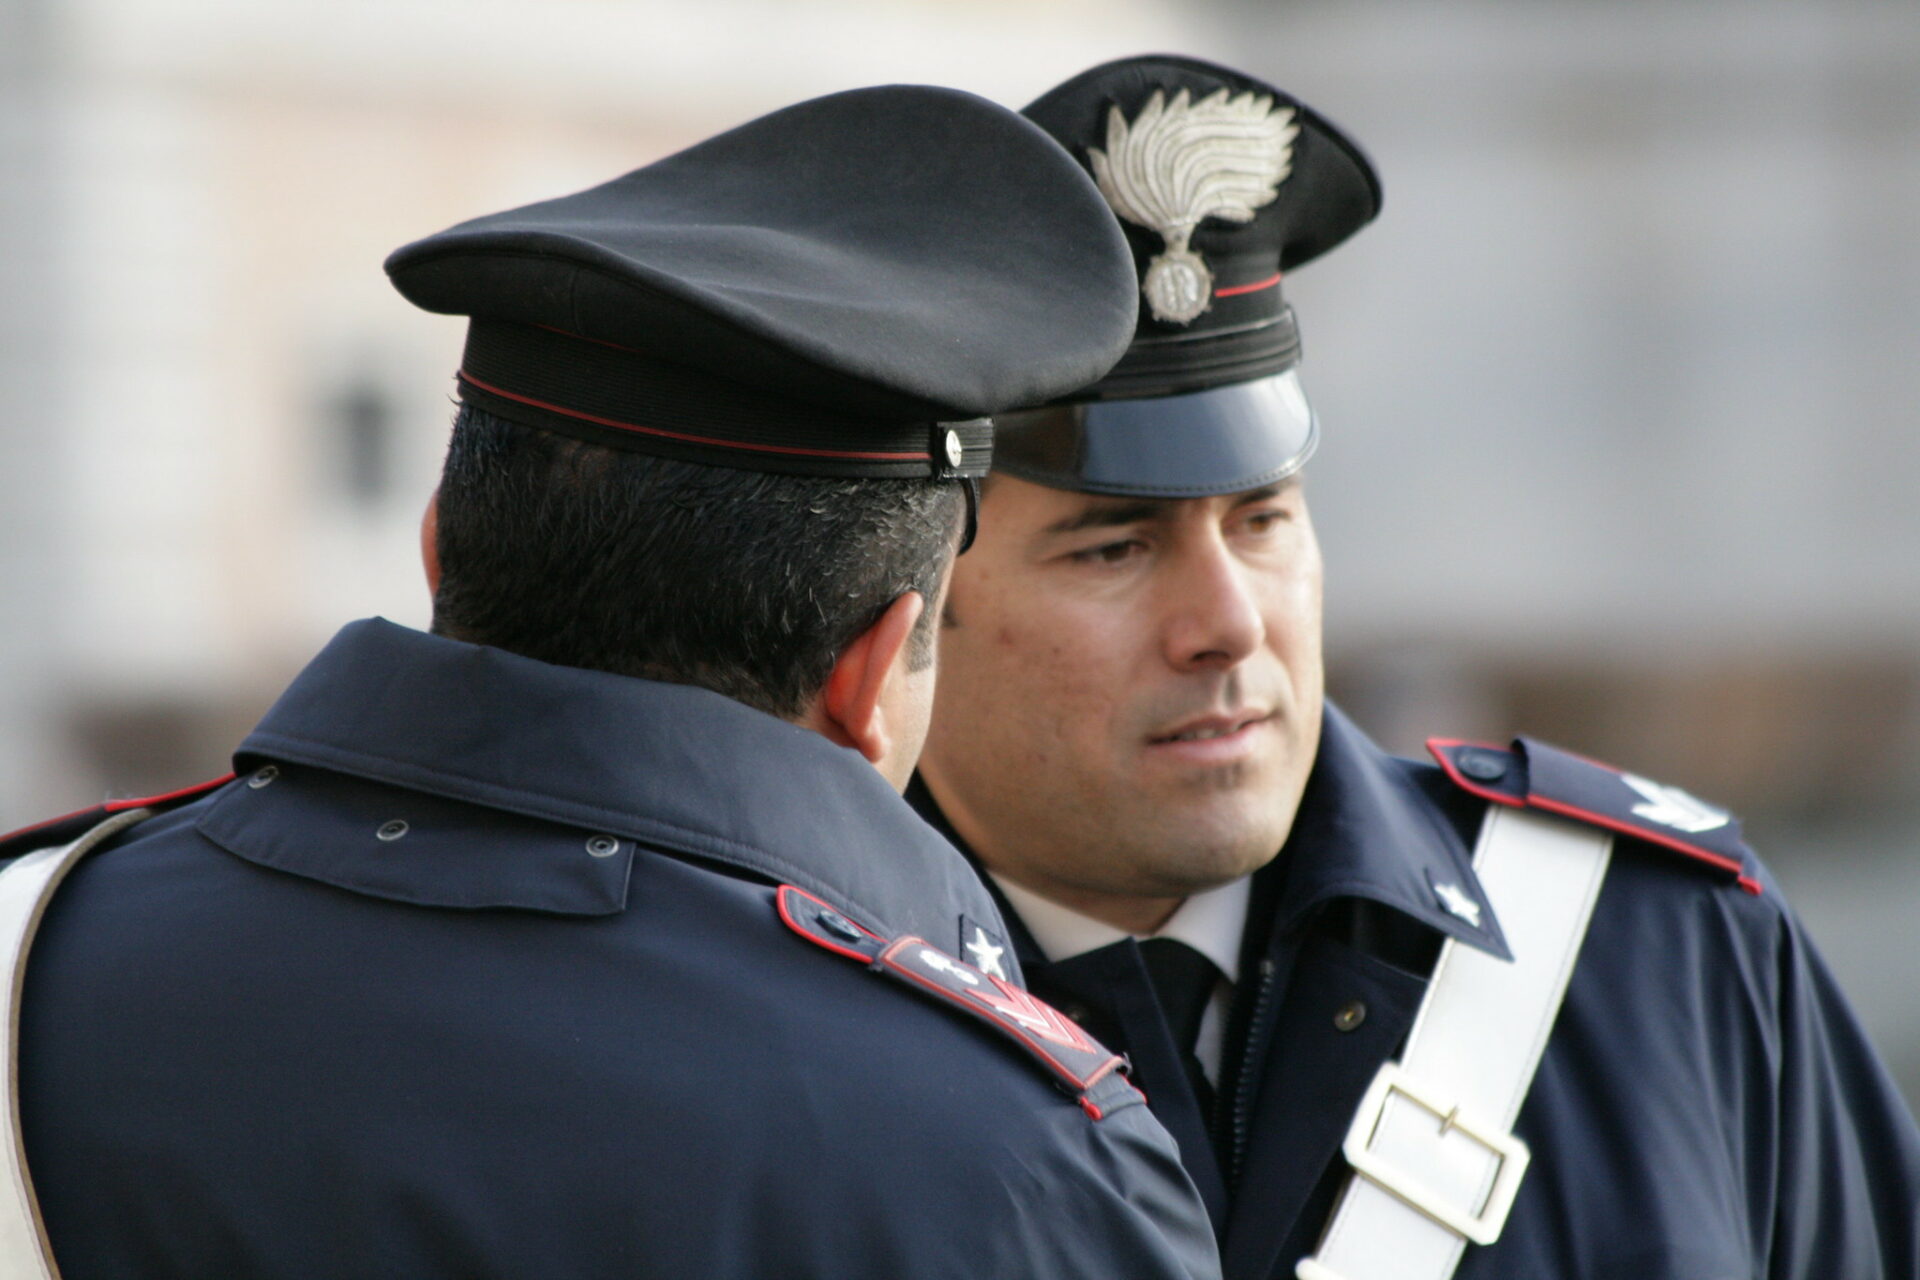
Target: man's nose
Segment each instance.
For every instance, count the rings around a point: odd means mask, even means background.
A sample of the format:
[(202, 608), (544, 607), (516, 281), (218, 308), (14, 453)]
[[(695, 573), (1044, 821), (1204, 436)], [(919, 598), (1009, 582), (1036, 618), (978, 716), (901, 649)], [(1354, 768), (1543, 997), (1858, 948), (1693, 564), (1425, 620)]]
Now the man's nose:
[(1230, 669), (1257, 651), (1265, 641), (1265, 626), (1254, 579), (1219, 537), (1210, 537), (1169, 562), (1164, 637), (1166, 660), (1179, 670)]

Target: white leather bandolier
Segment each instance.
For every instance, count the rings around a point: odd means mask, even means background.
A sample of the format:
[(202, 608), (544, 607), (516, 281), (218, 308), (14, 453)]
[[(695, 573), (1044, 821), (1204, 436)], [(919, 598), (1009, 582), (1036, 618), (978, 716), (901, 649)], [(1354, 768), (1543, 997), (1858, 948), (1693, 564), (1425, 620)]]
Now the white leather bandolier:
[(1603, 831), (1528, 810), (1493, 805), (1481, 829), (1473, 865), (1515, 959), (1509, 963), (1451, 939), (1446, 942), (1400, 1061), (1383, 1064), (1356, 1115), (1342, 1149), (1353, 1171), (1314, 1256), (1297, 1264), (1298, 1280), (1445, 1280), (1455, 1272), (1467, 1243), (1490, 1244), (1500, 1233), (1530, 1156), (1512, 1131), (1557, 1015), (1609, 863), (1613, 837)]
[(93, 827), (71, 844), (36, 850), (19, 857), (0, 870), (0, 961), (7, 965), (3, 1050), (7, 1077), (7, 1103), (4, 1113), (5, 1188), (0, 1189), (0, 1280), (57, 1280), (58, 1270), (51, 1253), (26, 1165), (20, 1118), (18, 1037), (26, 958), (47, 905), (70, 869), (99, 845), (152, 814), (143, 808), (118, 813)]

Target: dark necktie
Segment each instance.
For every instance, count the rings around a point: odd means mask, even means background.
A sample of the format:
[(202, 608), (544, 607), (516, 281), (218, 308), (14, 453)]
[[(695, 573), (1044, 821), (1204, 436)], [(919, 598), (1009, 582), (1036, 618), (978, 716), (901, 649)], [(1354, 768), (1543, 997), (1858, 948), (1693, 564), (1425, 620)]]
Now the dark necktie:
[(1222, 973), (1213, 962), (1190, 945), (1171, 938), (1149, 938), (1138, 944), (1160, 1005), (1180, 1053), (1184, 1069), (1203, 1116), (1211, 1116), (1214, 1093), (1195, 1052), (1198, 1030)]

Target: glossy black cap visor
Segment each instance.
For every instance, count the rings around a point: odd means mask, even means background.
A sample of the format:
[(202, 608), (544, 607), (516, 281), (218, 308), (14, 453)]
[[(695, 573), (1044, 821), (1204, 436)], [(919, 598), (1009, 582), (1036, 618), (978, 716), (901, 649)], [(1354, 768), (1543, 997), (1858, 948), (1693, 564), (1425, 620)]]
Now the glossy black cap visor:
[(1318, 443), (1318, 426), (1294, 368), (1266, 378), (1177, 395), (1052, 406), (995, 416), (993, 471), (1053, 488), (1118, 496), (1195, 497), (1252, 490), (1290, 476), (1305, 465)]

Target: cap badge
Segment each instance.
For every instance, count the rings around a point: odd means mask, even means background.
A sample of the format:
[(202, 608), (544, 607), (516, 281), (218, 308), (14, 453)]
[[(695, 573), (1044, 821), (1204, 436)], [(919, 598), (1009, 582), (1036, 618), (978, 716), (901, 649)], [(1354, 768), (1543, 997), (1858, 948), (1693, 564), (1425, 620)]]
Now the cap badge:
[(1272, 202), (1291, 169), (1292, 144), (1298, 132), (1292, 107), (1275, 110), (1272, 97), (1246, 92), (1234, 97), (1224, 88), (1194, 104), (1184, 88), (1168, 103), (1162, 90), (1156, 90), (1129, 127), (1117, 104), (1109, 111), (1106, 150), (1088, 149), (1097, 185), (1118, 216), (1159, 233), (1167, 250), (1150, 261), (1141, 289), (1156, 320), (1185, 325), (1209, 309), (1214, 277), (1204, 260), (1187, 246), (1199, 221), (1211, 216), (1235, 223), (1251, 222), (1257, 209)]

